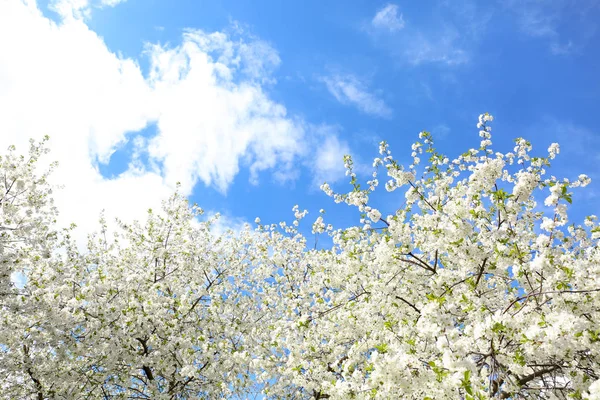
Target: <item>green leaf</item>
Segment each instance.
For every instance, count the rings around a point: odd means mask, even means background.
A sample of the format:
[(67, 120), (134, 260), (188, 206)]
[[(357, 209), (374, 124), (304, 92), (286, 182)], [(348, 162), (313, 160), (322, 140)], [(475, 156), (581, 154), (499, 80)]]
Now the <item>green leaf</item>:
[(493, 332), (498, 333), (504, 332), (506, 329), (506, 328), (502, 323), (498, 322), (497, 322), (493, 325), (492, 330)]
[(384, 343), (382, 344), (376, 345), (375, 348), (378, 352), (378, 353), (383, 354), (387, 353), (388, 349), (388, 345)]

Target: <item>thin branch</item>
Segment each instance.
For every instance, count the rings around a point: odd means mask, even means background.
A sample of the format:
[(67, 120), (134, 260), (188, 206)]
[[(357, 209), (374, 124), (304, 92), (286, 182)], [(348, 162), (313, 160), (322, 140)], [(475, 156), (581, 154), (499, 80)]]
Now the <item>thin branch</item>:
[(435, 212), (437, 211), (436, 208), (431, 205), (431, 204), (417, 188), (412, 181), (409, 180), (408, 182), (419, 195), (422, 200)]
[(475, 289), (476, 289), (479, 283), (485, 269), (485, 268), (488, 258), (486, 257), (483, 261), (483, 262), (478, 273), (478, 275), (475, 284)]
[(400, 300), (409, 306), (418, 313), (421, 314), (421, 311), (413, 304), (409, 302), (403, 298), (399, 296), (395, 296), (395, 298)]
[(521, 300), (525, 300), (529, 298), (549, 294), (579, 294), (596, 292), (600, 292), (600, 288), (584, 290), (573, 290), (551, 291), (532, 293), (530, 293), (524, 296), (519, 297), (512, 302), (503, 312), (503, 314), (507, 312), (511, 307)]

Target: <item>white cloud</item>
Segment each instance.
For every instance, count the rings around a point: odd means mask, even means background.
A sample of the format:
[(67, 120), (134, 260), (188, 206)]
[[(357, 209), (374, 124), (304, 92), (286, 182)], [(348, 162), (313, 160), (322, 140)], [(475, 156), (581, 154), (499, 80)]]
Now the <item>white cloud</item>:
[(113, 181), (102, 179), (95, 165), (97, 159), (107, 161), (116, 147), (125, 140), (125, 132), (141, 130), (156, 113), (153, 109), (151, 91), (141, 75), (138, 65), (133, 60), (121, 59), (108, 51), (101, 39), (79, 20), (70, 19), (60, 26), (43, 17), (34, 4), (15, 1), (0, 2), (0, 37), (15, 39), (0, 41), (0, 107), (3, 111), (0, 115), (0, 149), (13, 142), (24, 152), (29, 137), (51, 136), (52, 158), (60, 160), (60, 166), (54, 176), (54, 182), (67, 185), (66, 189), (56, 191), (57, 203), (64, 213), (63, 222), (67, 223), (73, 220), (84, 226), (94, 226), (102, 206), (110, 210), (118, 207), (122, 214), (132, 215), (137, 201), (146, 205), (150, 199), (170, 192), (160, 176), (150, 172), (141, 175), (131, 172)]
[(92, 8), (113, 7), (127, 0), (51, 0), (49, 3), (49, 7), (56, 12), (63, 18), (89, 18), (91, 14)]
[(373, 26), (378, 29), (382, 29), (387, 30), (391, 32), (396, 32), (404, 28), (405, 24), (402, 13), (399, 13), (399, 7), (394, 4), (387, 4), (386, 6), (378, 11), (374, 17), (371, 22)]
[(557, 35), (556, 29), (557, 15), (554, 13), (549, 13), (542, 8), (534, 7), (524, 7), (519, 14), (519, 22), (523, 31), (529, 35), (537, 37), (552, 36)]
[[(508, 0), (503, 3), (514, 15), (517, 23), (522, 32), (533, 37), (558, 37), (558, 27), (564, 14), (568, 13), (569, 0)], [(586, 1), (582, 0), (582, 5)]]
[(433, 126), (432, 132), (434, 140), (442, 140), (446, 138), (450, 134), (451, 130), (446, 124), (439, 124), (434, 127)]
[(83, 17), (88, 18), (90, 14), (90, 4), (89, 0), (56, 0), (49, 3), (49, 8), (58, 13), (61, 17), (66, 18), (79, 18)]
[(457, 30), (451, 27), (445, 27), (443, 34), (435, 35), (425, 35), (419, 32), (415, 34), (407, 45), (404, 51), (407, 60), (411, 63), (415, 65), (426, 63), (440, 63), (448, 65), (458, 65), (463, 64), (469, 61), (469, 54), (459, 44), (460, 35)]
[(598, 23), (596, 16), (600, 3), (596, 0), (580, 0), (575, 4), (569, 0), (507, 0), (502, 3), (514, 16), (519, 29), (525, 34), (534, 38), (548, 40), (551, 53), (557, 55), (564, 55), (581, 52), (587, 43), (591, 41), (597, 30)]
[[(149, 77), (144, 77), (136, 60), (119, 57), (108, 49), (102, 39), (88, 27), (77, 13), (67, 14), (59, 25), (43, 16), (34, 2), (0, 1), (0, 48), (0, 149), (14, 143), (25, 152), (29, 137), (51, 136), (51, 159), (60, 160), (60, 166), (53, 176), (54, 182), (66, 186), (55, 193), (63, 225), (75, 220), (85, 233), (95, 229), (100, 210), (104, 208), (109, 221), (116, 215), (132, 218), (142, 218), (149, 207), (157, 209), (161, 200), (170, 194), (179, 180), (183, 194), (190, 194), (198, 181), (225, 192), (242, 166), (250, 168), (252, 182), (257, 182), (260, 171), (271, 170), (281, 181), (297, 175), (297, 160), (307, 154), (304, 123), (288, 116), (284, 106), (271, 100), (264, 89), (265, 83), (274, 81), (269, 74), (280, 63), (277, 53), (266, 43), (256, 39), (233, 38), (224, 33), (207, 33), (197, 30), (187, 30), (180, 45), (173, 47), (149, 45), (147, 51), (151, 67)], [(99, 173), (98, 162), (107, 163), (114, 152), (134, 139), (132, 160), (127, 171), (112, 179), (107, 179)], [(157, 135), (146, 139), (136, 133), (151, 124), (156, 124)], [(79, 11), (90, 6), (87, 2), (66, 2)], [(143, 164), (142, 155), (150, 160)]]
[(127, 1), (125, 0), (101, 0), (101, 4), (106, 6), (113, 7), (119, 4), (120, 3)]
[(550, 47), (552, 54), (557, 55), (566, 55), (570, 54), (575, 51), (577, 51), (576, 47), (570, 39), (567, 43), (563, 44), (561, 44), (557, 42), (551, 43)]
[(313, 185), (318, 188), (323, 182), (333, 183), (338, 181), (344, 177), (346, 171), (344, 166), (343, 157), (351, 153), (350, 149), (347, 143), (339, 139), (335, 128), (328, 126), (324, 126), (315, 129), (316, 137), (319, 143), (315, 148), (314, 156), (309, 167), (313, 170)]
[(149, 143), (149, 155), (163, 163), (165, 180), (170, 183), (180, 181), (185, 191), (189, 193), (198, 179), (225, 192), (238, 172), (241, 162), (249, 166), (253, 183), (258, 181), (258, 172), (268, 169), (275, 168), (286, 171), (292, 169), (294, 159), (303, 152), (302, 138), (304, 134), (302, 126), (287, 116), (285, 107), (270, 100), (261, 87), (259, 82), (279, 59), (275, 52), (262, 41), (257, 44), (233, 42), (223, 33), (207, 34), (197, 30), (185, 32), (183, 43), (175, 48), (166, 48), (156, 45), (150, 49), (152, 69), (150, 75), (150, 83), (156, 96), (156, 105), (161, 113), (157, 124), (159, 133)]
[(431, 64), (454, 66), (468, 63), (486, 29), (492, 14), (492, 7), (487, 6), (483, 7), (478, 2), (470, 0), (437, 0), (425, 12), (417, 17), (427, 22), (406, 24), (403, 15), (399, 13), (398, 5), (389, 4), (382, 9), (378, 10), (375, 16), (367, 25), (363, 25), (363, 29), (371, 38), (376, 46), (383, 49), (400, 62), (414, 65)]
[(329, 91), (340, 103), (357, 107), (362, 113), (380, 117), (391, 117), (392, 111), (385, 102), (374, 94), (369, 92), (366, 84), (353, 75), (332, 75), (334, 76), (323, 77), (322, 80)]

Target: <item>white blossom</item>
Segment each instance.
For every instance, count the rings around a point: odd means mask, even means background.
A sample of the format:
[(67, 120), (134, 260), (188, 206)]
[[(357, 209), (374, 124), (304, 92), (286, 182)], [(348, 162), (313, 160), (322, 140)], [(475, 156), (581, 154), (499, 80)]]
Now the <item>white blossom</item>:
[(376, 209), (372, 209), (368, 214), (369, 219), (374, 223), (379, 221), (381, 217), (381, 212)]

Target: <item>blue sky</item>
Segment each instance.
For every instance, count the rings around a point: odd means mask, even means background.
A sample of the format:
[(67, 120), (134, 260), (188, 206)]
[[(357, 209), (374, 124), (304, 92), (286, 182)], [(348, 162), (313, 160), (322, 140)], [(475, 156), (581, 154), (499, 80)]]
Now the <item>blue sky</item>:
[[(494, 115), (493, 131), (496, 150), (510, 151), (514, 137), (527, 137), (540, 155), (555, 140), (562, 145), (554, 174), (574, 178), (582, 172), (599, 181), (600, 133), (596, 127), (600, 97), (600, 0), (425, 1), (421, 2), (337, 1), (60, 0), (42, 1), (3, 0), (0, 4), (0, 101), (1, 145), (23, 145), (28, 137), (51, 136), (52, 155), (62, 163), (55, 180), (66, 187), (56, 195), (65, 220), (78, 220), (83, 229), (93, 229), (100, 208), (110, 216), (139, 217), (171, 192), (179, 180), (184, 192), (208, 211), (225, 214), (224, 226), (235, 226), (260, 216), (264, 223), (290, 219), (294, 204), (308, 209), (311, 223), (325, 207), (329, 221), (338, 224), (356, 223), (346, 206), (334, 205), (317, 187), (325, 179), (341, 190), (346, 189), (341, 157), (347, 152), (354, 156), (360, 171), (368, 172), (379, 140), (387, 140), (398, 159), (409, 162), (410, 146), (422, 129), (432, 132), (442, 150), (453, 157), (478, 144), (476, 117), (484, 111)], [(582, 214), (595, 212), (599, 185), (595, 182), (575, 199)], [(382, 211), (389, 213), (402, 202), (397, 195), (377, 198)]]

